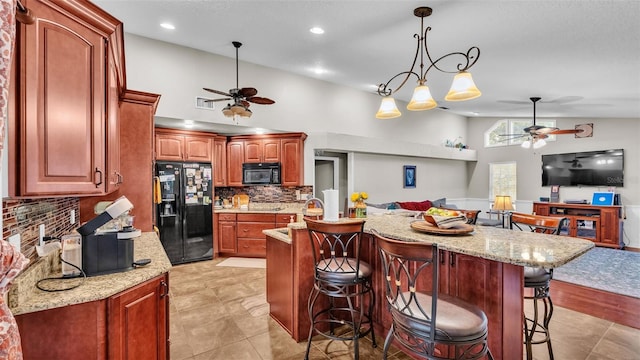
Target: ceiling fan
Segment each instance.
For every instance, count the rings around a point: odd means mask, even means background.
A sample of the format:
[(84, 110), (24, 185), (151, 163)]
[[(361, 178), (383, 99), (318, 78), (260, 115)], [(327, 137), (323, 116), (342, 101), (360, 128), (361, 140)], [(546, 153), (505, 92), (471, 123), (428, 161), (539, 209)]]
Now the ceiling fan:
[(556, 127), (552, 127), (539, 125), (536, 125), (536, 103), (542, 99), (539, 97), (531, 97), (530, 99), (533, 103), (533, 124), (530, 126), (523, 129), (524, 133), (514, 134), (506, 134), (500, 135), (511, 139), (525, 137), (528, 139), (524, 141), (521, 146), (525, 148), (529, 148), (533, 145), (534, 148), (539, 148), (545, 145), (547, 143), (543, 140), (551, 135), (572, 134), (576, 134), (585, 130), (581, 129), (560, 129)]
[(268, 98), (256, 96), (258, 92), (257, 89), (250, 87), (239, 88), (238, 50), (243, 44), (237, 41), (233, 41), (232, 43), (236, 50), (236, 87), (227, 92), (206, 88), (202, 88), (206, 91), (220, 95), (225, 96), (225, 98), (206, 100), (214, 102), (232, 100), (222, 111), (225, 116), (230, 117), (237, 115), (244, 117), (249, 117), (253, 114), (249, 109), (250, 103), (265, 105), (275, 104), (274, 100)]

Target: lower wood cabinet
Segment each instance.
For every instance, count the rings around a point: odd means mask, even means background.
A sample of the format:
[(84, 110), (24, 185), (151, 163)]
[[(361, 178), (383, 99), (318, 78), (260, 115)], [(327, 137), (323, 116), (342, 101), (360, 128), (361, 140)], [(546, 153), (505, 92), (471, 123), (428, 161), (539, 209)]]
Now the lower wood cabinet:
[(168, 274), (165, 273), (109, 298), (95, 301), (19, 315), (15, 317), (20, 331), (24, 359), (137, 359), (169, 359), (169, 317)]
[(221, 213), (215, 215), (216, 219), (217, 233), (217, 254), (225, 256), (266, 257), (266, 237), (262, 231), (286, 226), (291, 219), (295, 218), (295, 214), (255, 213)]

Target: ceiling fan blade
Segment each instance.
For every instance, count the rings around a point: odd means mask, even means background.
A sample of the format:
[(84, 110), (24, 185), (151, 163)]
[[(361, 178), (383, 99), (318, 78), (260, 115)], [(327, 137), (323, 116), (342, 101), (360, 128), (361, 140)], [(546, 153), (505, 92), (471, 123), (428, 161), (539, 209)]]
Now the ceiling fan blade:
[(233, 96), (231, 94), (224, 92), (208, 88), (203, 88), (203, 90), (214, 93), (221, 95), (231, 97), (229, 96)]
[(267, 105), (273, 104), (276, 102), (275, 101), (268, 98), (261, 97), (257, 97), (253, 96), (255, 97), (250, 97), (246, 99), (247, 101), (258, 104)]
[(241, 88), (238, 93), (243, 96), (249, 98), (247, 97), (252, 97), (256, 95), (258, 91), (257, 90), (257, 89), (249, 87), (244, 87), (246, 88)]
[(556, 132), (554, 131), (559, 131), (559, 129), (554, 127), (541, 127), (537, 129), (534, 129), (529, 133), (537, 135), (550, 134)]
[(244, 106), (247, 108), (251, 105), (250, 104), (248, 101), (244, 100), (240, 100), (239, 102)]
[(214, 102), (223, 101), (232, 100), (232, 98), (221, 98), (217, 99), (209, 99), (203, 101), (205, 102)]
[(560, 129), (547, 133), (550, 135), (572, 134), (575, 134), (580, 133), (584, 131), (583, 129), (566, 129), (560, 130)]
[(513, 139), (522, 137), (529, 136), (529, 134), (499, 134), (499, 136), (508, 138), (509, 139)]

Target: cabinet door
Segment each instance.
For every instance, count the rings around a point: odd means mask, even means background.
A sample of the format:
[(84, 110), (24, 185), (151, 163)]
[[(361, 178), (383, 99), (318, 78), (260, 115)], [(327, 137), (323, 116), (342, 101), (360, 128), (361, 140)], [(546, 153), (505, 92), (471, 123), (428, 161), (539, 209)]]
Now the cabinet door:
[(107, 174), (105, 166), (105, 121), (106, 39), (98, 33), (42, 2), (34, 1), (27, 5), (39, 19), (34, 24), (18, 26), (16, 60), (18, 64), (18, 88), (22, 93), (17, 97), (17, 127), (16, 152), (19, 172), (16, 176), (17, 193), (22, 195), (71, 194), (87, 195), (104, 193)]
[(213, 150), (213, 182), (214, 186), (226, 186), (227, 183), (226, 178), (227, 169), (226, 146), (226, 140), (215, 140)]
[(237, 253), (236, 223), (237, 222), (228, 222), (222, 221), (218, 223), (219, 239), (219, 253), (233, 254)]
[(265, 139), (261, 142), (263, 143), (262, 147), (263, 151), (262, 162), (281, 162), (281, 156), (280, 152), (281, 146), (281, 139)]
[(168, 358), (168, 289), (168, 276), (165, 274), (141, 284), (108, 299), (108, 316), (109, 320), (108, 333), (108, 358), (114, 360), (122, 360), (129, 359), (134, 360), (147, 359), (152, 360)]
[(282, 186), (298, 186), (303, 185), (303, 143), (301, 139), (282, 139), (282, 152), (281, 156), (282, 170)]
[(184, 145), (185, 147), (184, 161), (205, 162), (211, 162), (211, 140), (207, 138), (193, 137), (185, 137)]
[(118, 189), (123, 180), (120, 161), (121, 156), (120, 149), (120, 122), (119, 103), (118, 80), (118, 75), (112, 50), (107, 48), (108, 58), (107, 65), (108, 69), (107, 98), (107, 145), (106, 143), (107, 153), (106, 163), (107, 167), (106, 178), (107, 194)]
[(243, 161), (249, 163), (258, 163), (262, 162), (263, 151), (262, 144), (262, 140), (244, 140), (244, 157)]
[(156, 160), (179, 161), (183, 161), (183, 156), (182, 152), (184, 145), (184, 137), (176, 135), (162, 134), (156, 134)]
[(244, 161), (244, 145), (243, 141), (230, 141), (227, 145), (227, 186), (242, 186), (242, 164)]
[(601, 222), (599, 242), (603, 244), (612, 245), (618, 248), (621, 244), (620, 237), (620, 220), (618, 214), (620, 210), (617, 208), (613, 209), (601, 209)]

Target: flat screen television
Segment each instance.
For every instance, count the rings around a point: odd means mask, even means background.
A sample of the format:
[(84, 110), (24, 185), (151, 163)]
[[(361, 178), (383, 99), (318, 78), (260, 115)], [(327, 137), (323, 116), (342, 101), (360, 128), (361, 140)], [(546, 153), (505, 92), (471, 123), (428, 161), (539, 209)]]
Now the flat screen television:
[(605, 150), (584, 152), (557, 154), (542, 155), (542, 186), (560, 185), (561, 186), (609, 186), (622, 187), (624, 183), (624, 153), (623, 149)]

